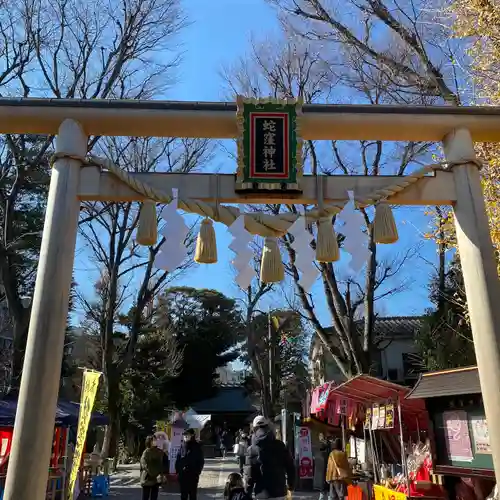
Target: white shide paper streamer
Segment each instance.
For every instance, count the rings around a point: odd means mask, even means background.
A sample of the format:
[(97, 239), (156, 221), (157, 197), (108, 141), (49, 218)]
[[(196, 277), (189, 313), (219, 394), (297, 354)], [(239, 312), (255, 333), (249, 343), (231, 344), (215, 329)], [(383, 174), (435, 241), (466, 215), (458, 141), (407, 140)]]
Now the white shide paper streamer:
[(299, 283), (306, 292), (308, 292), (317, 279), (319, 272), (315, 264), (315, 253), (310, 244), (314, 236), (306, 229), (306, 217), (300, 216), (292, 225), (287, 232), (292, 235), (294, 239), (291, 246), (295, 252), (295, 265), (300, 274)]
[(248, 246), (254, 237), (245, 229), (244, 220), (244, 215), (240, 215), (228, 228), (228, 230), (234, 238), (228, 247), (235, 253), (235, 256), (231, 262), (236, 270), (237, 274), (235, 279), (238, 285), (243, 289), (248, 288), (256, 274), (255, 270), (249, 261), (253, 258), (253, 252)]
[(154, 264), (156, 268), (162, 269), (171, 272), (175, 271), (183, 262), (189, 254), (184, 242), (190, 230), (185, 223), (183, 218), (178, 212), (178, 203), (177, 190), (172, 189), (173, 197), (172, 202), (163, 208), (160, 215), (167, 224), (159, 231), (166, 239), (155, 258)]
[(366, 223), (361, 213), (355, 207), (354, 192), (348, 191), (349, 201), (344, 207), (342, 211), (336, 217), (345, 224), (341, 230), (345, 237), (343, 245), (343, 249), (351, 255), (349, 266), (354, 273), (359, 273), (366, 263), (370, 253), (368, 249), (368, 236), (362, 232), (362, 228)]

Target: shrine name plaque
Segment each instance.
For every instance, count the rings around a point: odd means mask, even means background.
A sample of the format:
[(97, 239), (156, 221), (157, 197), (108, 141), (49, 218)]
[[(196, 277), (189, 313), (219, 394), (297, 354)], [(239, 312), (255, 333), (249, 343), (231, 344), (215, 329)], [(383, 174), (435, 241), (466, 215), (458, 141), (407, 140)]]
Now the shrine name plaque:
[(236, 191), (275, 191), (300, 192), (300, 179), (302, 175), (302, 141), (299, 135), (299, 121), (301, 113), (301, 103), (295, 100), (257, 99), (247, 99), (238, 95), (237, 99), (238, 146), (238, 168), (236, 178)]

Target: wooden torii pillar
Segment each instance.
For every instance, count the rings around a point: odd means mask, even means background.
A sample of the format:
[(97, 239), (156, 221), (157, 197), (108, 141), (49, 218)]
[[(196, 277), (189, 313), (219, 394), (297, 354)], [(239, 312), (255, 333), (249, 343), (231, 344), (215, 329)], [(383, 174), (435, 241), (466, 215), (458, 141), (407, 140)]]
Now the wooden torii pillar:
[[(302, 136), (307, 139), (444, 141), (445, 151), (451, 170), (423, 178), (401, 193), (389, 199), (390, 204), (413, 205), (453, 205), (459, 246), (486, 413), (488, 419), (495, 470), (500, 471), (500, 427), (496, 420), (500, 412), (500, 308), (493, 303), (500, 298), (500, 289), (472, 140), (500, 141), (500, 110), (495, 108), (423, 108), (383, 106), (332, 106), (310, 105), (304, 107)], [(80, 200), (130, 201), (143, 199), (110, 174), (93, 167), (80, 168), (81, 162), (76, 159), (61, 158), (56, 161), (52, 175), (15, 426), (4, 500), (43, 500), (45, 495), (62, 358)], [(0, 99), (0, 133), (58, 134), (55, 151), (77, 159), (85, 156), (88, 135), (163, 136), (225, 138), (237, 136), (233, 103), (190, 103)], [(180, 197), (214, 201), (217, 194), (211, 192), (210, 174), (136, 174), (163, 191), (179, 188)], [(222, 175), (216, 199), (220, 202), (259, 203), (270, 202), (293, 203), (314, 203), (316, 199), (316, 180), (307, 176), (302, 179), (303, 194), (297, 195), (241, 195), (234, 191), (234, 176)], [(368, 193), (393, 183), (395, 177), (332, 176), (324, 178), (324, 202), (345, 200), (347, 190)]]

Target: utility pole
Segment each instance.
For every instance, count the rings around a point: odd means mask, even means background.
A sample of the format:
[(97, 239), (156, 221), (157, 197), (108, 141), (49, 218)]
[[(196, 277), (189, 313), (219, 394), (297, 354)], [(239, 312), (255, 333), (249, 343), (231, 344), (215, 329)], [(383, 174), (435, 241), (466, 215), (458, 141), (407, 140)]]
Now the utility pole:
[(268, 369), (269, 373), (269, 406), (270, 406), (269, 410), (272, 415), (274, 413), (275, 391), (274, 383), (275, 361), (275, 357), (274, 338), (272, 324), (272, 319), (270, 309), (268, 312), (268, 357), (269, 365)]

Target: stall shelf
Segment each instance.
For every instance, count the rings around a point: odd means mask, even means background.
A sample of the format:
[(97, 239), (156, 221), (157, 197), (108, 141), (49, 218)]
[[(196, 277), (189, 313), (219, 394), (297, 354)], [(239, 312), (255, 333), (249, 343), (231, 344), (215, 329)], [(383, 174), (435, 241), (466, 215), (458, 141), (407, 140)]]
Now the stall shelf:
[[(420, 491), (415, 480), (416, 473), (408, 471), (407, 449), (410, 443), (417, 443), (421, 435), (428, 430), (428, 418), (425, 403), (422, 399), (407, 399), (406, 396), (411, 392), (410, 388), (366, 375), (359, 375), (339, 385), (330, 387), (328, 397), (330, 405), (334, 400), (339, 413), (348, 415), (348, 420), (354, 415), (359, 415), (359, 407), (363, 409), (365, 416), (365, 433), (369, 436), (372, 450), (373, 464), (377, 462), (375, 430), (385, 430), (393, 439), (386, 439), (385, 448), (391, 449), (391, 444), (395, 444), (394, 434), (399, 437), (399, 453), (393, 453), (394, 459), (401, 464), (403, 474), (405, 481), (400, 486), (399, 492), (378, 484), (373, 493), (377, 500), (390, 500), (394, 498), (402, 499), (408, 495), (412, 496), (437, 498), (443, 496), (442, 488), (435, 488), (429, 480), (428, 495)], [(372, 414), (372, 408), (384, 408), (384, 415), (387, 408), (392, 408), (392, 419), (385, 416)], [(379, 482), (380, 472), (374, 465), (373, 470), (375, 482)], [(371, 490), (367, 496), (371, 498)], [(353, 404), (358, 409), (353, 410)]]
[(477, 367), (471, 366), (422, 374), (413, 389), (407, 396), (407, 401), (424, 401), (429, 417), (433, 462), (433, 473), (437, 481), (445, 483), (452, 494), (456, 484), (465, 478), (476, 483), (476, 487), (489, 493), (494, 485), (495, 476), (491, 452), (488, 429), (482, 397), (478, 371)]

